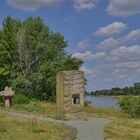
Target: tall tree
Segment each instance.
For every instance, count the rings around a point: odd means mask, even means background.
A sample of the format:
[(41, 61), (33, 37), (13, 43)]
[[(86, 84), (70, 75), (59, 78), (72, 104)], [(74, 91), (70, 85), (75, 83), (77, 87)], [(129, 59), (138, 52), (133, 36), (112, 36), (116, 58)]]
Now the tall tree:
[(0, 68), (0, 77), (2, 77), (2, 81), (0, 83), (4, 82), (2, 86), (9, 84), (15, 89), (17, 93), (21, 93), (26, 95), (32, 98), (36, 98), (42, 100), (48, 100), (55, 101), (55, 84), (56, 86), (55, 80), (57, 72), (63, 70), (78, 70), (80, 66), (83, 62), (79, 59), (73, 57), (65, 52), (65, 48), (67, 47), (67, 43), (62, 35), (59, 33), (52, 32), (43, 22), (39, 17), (34, 17), (36, 18), (30, 17), (23, 21), (17, 20), (7, 16), (3, 25), (3, 28), (0, 33), (0, 53), (2, 57)]

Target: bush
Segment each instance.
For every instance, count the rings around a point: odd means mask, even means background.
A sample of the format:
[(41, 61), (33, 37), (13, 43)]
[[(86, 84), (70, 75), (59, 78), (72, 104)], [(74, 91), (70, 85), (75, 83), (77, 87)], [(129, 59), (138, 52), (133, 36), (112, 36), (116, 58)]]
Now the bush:
[(4, 104), (3, 97), (0, 97), (0, 106), (4, 106)]
[(85, 100), (84, 102), (84, 106), (86, 106), (86, 107), (90, 105), (91, 103), (91, 101)]
[(120, 108), (130, 115), (132, 117), (136, 117), (140, 116), (140, 98), (136, 97), (121, 97), (119, 100), (119, 102)]
[(36, 106), (38, 105), (39, 100), (38, 100), (34, 98), (30, 100), (31, 104), (31, 105)]
[(16, 104), (29, 104), (30, 102), (30, 100), (27, 96), (19, 94), (20, 95), (16, 95), (13, 99), (13, 103)]

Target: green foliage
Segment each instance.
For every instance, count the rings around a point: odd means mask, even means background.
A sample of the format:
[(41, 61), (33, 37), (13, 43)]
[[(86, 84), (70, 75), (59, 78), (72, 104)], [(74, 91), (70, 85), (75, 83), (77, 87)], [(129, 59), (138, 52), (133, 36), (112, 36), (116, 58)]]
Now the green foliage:
[(40, 128), (33, 127), (32, 129), (32, 133), (44, 133), (46, 131)]
[(69, 128), (67, 128), (62, 124), (51, 123), (47, 121), (40, 121), (37, 119), (36, 118), (28, 119), (25, 118), (8, 115), (4, 113), (0, 112), (0, 140), (36, 140), (62, 140), (65, 135), (70, 135), (69, 132)]
[(138, 97), (121, 97), (119, 100), (119, 104), (122, 110), (123, 110), (127, 113), (132, 117), (135, 117), (140, 116), (140, 98)]
[(91, 103), (91, 101), (85, 100), (84, 103), (85, 108), (86, 107), (90, 105)]
[(0, 97), (0, 106), (4, 106), (4, 104), (3, 97)]
[(108, 89), (104, 90), (97, 90), (93, 92), (93, 91), (89, 94), (94, 95), (106, 95), (111, 96), (111, 95), (115, 96), (122, 95), (140, 95), (140, 83), (134, 83), (134, 85), (130, 87), (126, 87), (122, 88), (123, 89), (116, 87), (117, 88), (113, 88), (109, 90)]
[(4, 126), (0, 126), (0, 134), (2, 131), (2, 133), (7, 131), (5, 127)]
[(35, 98), (41, 100), (55, 101), (56, 89), (55, 91), (56, 79), (56, 74), (58, 71), (69, 70), (78, 70), (80, 66), (83, 62), (79, 59), (75, 58), (65, 52), (65, 48), (67, 47), (67, 43), (64, 38), (60, 33), (56, 33), (51, 31), (48, 26), (44, 24), (42, 20), (38, 17), (32, 18), (34, 17), (28, 17), (26, 20), (22, 21), (13, 18), (9, 16), (4, 21), (2, 30), (0, 32), (0, 57), (1, 55), (0, 64), (0, 87), (2, 91), (5, 86), (10, 86), (14, 89), (16, 93), (22, 93), (30, 98)]
[(34, 133), (42, 133), (46, 131), (44, 130), (39, 127), (38, 126), (38, 120), (35, 118), (33, 118), (31, 122), (31, 132)]
[(30, 99), (24, 95), (20, 94), (18, 95), (16, 95), (13, 99), (13, 103), (16, 104), (29, 104), (30, 103)]

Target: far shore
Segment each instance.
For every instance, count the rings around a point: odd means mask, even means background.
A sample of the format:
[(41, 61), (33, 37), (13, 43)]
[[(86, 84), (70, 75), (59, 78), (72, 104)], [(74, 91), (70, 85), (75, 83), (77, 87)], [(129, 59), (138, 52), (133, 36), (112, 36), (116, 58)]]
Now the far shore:
[(140, 95), (86, 95), (84, 96), (89, 96), (102, 97), (113, 97), (117, 98), (124, 97), (140, 97)]

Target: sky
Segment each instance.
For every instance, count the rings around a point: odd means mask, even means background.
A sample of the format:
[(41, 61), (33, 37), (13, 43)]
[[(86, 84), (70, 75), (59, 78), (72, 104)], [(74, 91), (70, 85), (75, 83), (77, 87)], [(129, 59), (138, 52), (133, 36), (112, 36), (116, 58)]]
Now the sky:
[(132, 86), (136, 82), (140, 82), (140, 0), (0, 0), (0, 29), (2, 28), (2, 24), (5, 17), (10, 15), (15, 18), (18, 18), (22, 20), (26, 19), (29, 16), (40, 16), (43, 20), (46, 25), (50, 27), (50, 29), (56, 32), (60, 32), (64, 36), (68, 43), (68, 47), (65, 49), (68, 53), (72, 54), (72, 57), (76, 57), (82, 59), (85, 63), (79, 68), (85, 72), (85, 76), (88, 82), (86, 87), (87, 91), (92, 91), (102, 89), (109, 89), (115, 87), (119, 87)]

